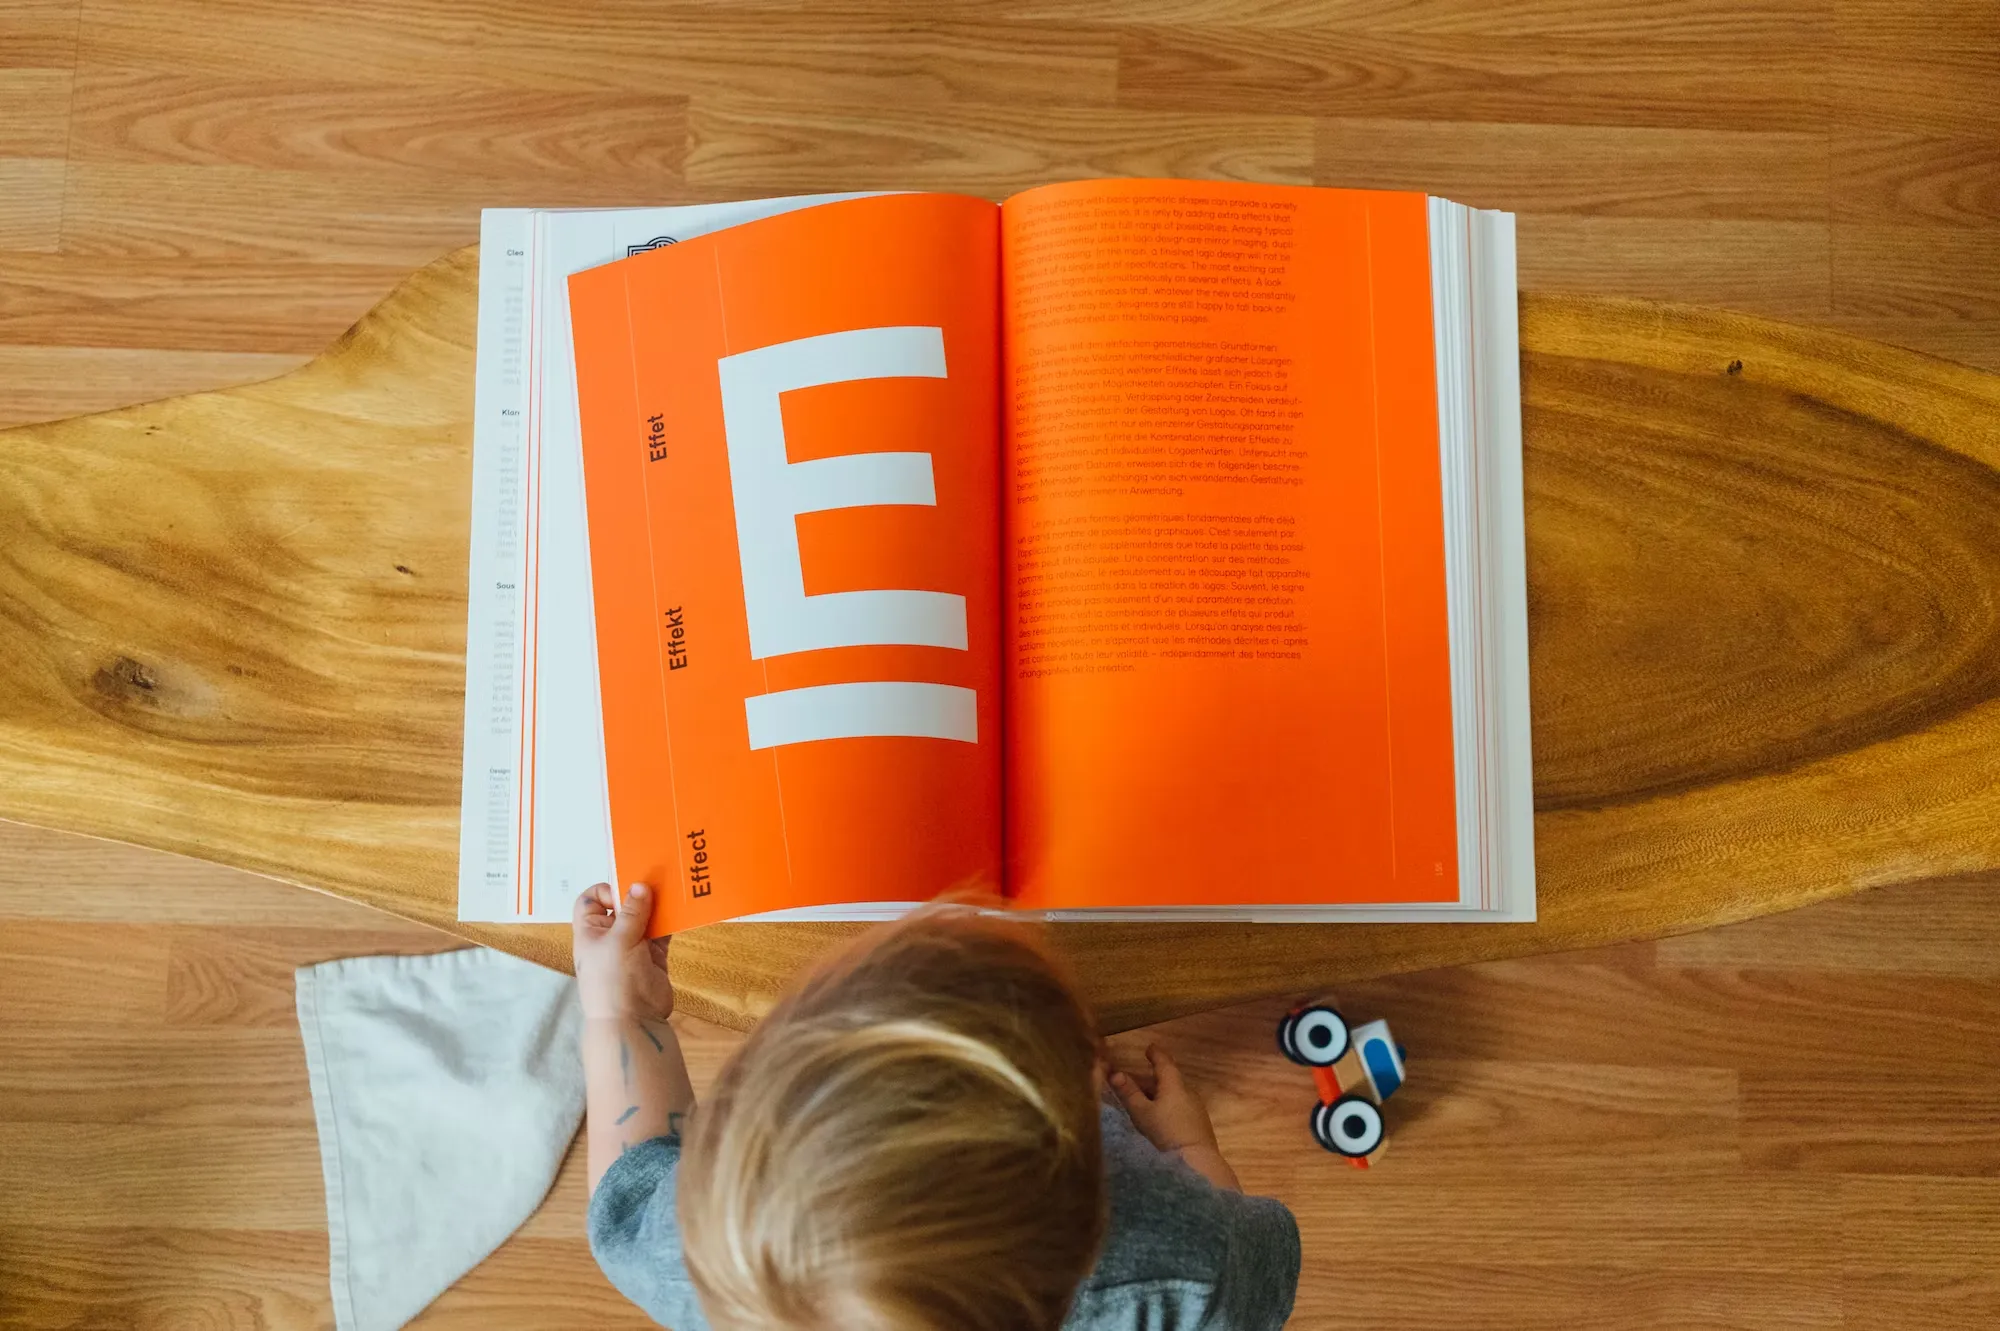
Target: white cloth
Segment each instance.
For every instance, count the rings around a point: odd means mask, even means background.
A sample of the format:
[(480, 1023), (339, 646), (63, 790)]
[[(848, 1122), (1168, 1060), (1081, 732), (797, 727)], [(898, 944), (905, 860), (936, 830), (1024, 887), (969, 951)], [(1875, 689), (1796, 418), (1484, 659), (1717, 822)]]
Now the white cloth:
[(533, 1213), (548, 1190), (582, 1118), (581, 1015), (571, 978), (488, 949), (474, 948), (434, 955), (360, 957), (298, 969), (295, 988), (325, 1180), (335, 1321), (340, 1331), (391, 1331), (402, 1326), (498, 1246)]

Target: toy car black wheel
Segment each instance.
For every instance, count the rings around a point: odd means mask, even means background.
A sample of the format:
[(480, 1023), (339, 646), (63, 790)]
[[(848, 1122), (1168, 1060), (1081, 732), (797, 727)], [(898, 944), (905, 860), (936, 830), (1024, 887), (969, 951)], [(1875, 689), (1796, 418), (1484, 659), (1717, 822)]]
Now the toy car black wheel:
[(1278, 1034), (1279, 1048), (1292, 1062), (1307, 1066), (1329, 1066), (1337, 1062), (1349, 1049), (1349, 1034), (1347, 1024), (1339, 1013), (1330, 1007), (1312, 1006), (1287, 1016), (1280, 1024)]
[(1385, 1132), (1379, 1107), (1360, 1095), (1347, 1095), (1330, 1105), (1321, 1104), (1313, 1111), (1311, 1126), (1314, 1138), (1325, 1149), (1348, 1158), (1367, 1157), (1381, 1144)]

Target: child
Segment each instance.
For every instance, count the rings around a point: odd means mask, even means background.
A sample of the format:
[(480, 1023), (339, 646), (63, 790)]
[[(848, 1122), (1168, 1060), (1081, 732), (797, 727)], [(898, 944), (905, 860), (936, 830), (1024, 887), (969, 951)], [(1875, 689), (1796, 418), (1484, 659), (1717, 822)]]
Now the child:
[(651, 898), (635, 886), (622, 910), (607, 885), (580, 896), (574, 914), (575, 967), (587, 1024), (583, 1048), (588, 1091), (589, 1235), (600, 1266), (621, 1291), (674, 1331), (1052, 1331), (1056, 1328), (1247, 1331), (1281, 1327), (1291, 1308), (1301, 1260), (1296, 1222), (1280, 1202), (1243, 1196), (1203, 1108), (1163, 1050), (1148, 1048), (1156, 1083), (1151, 1093), (1120, 1072), (1108, 1080), (1123, 1108), (1102, 1101), (1100, 1045), (1084, 1004), (1028, 927), (959, 907), (935, 906), (870, 932), (796, 985), (740, 1046), (698, 1112), (672, 1026), (666, 940), (644, 939)]

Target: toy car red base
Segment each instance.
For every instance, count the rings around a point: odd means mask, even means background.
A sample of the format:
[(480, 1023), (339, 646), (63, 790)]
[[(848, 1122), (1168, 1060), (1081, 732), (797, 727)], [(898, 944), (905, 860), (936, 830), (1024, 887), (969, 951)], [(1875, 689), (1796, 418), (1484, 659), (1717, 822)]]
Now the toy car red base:
[(1299, 1007), (1280, 1021), (1277, 1034), (1280, 1051), (1293, 1062), (1311, 1068), (1320, 1098), (1311, 1115), (1310, 1128), (1315, 1139), (1323, 1148), (1347, 1158), (1354, 1167), (1367, 1168), (1385, 1146), (1381, 1106), (1404, 1081), (1403, 1051), (1395, 1044), (1386, 1022), (1379, 1020), (1351, 1029), (1337, 1010), (1321, 1003)]

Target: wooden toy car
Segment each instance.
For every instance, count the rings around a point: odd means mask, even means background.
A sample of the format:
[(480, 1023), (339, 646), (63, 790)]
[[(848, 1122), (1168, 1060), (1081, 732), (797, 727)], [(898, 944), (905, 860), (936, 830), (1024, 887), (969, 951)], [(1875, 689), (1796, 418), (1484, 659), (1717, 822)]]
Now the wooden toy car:
[(1320, 1099), (1309, 1119), (1313, 1137), (1322, 1147), (1347, 1159), (1355, 1167), (1366, 1168), (1379, 1156), (1386, 1142), (1381, 1107), (1404, 1081), (1403, 1051), (1394, 1041), (1386, 1022), (1379, 1020), (1351, 1028), (1337, 1009), (1322, 1002), (1297, 1007), (1278, 1023), (1278, 1047), (1288, 1059), (1312, 1070)]

